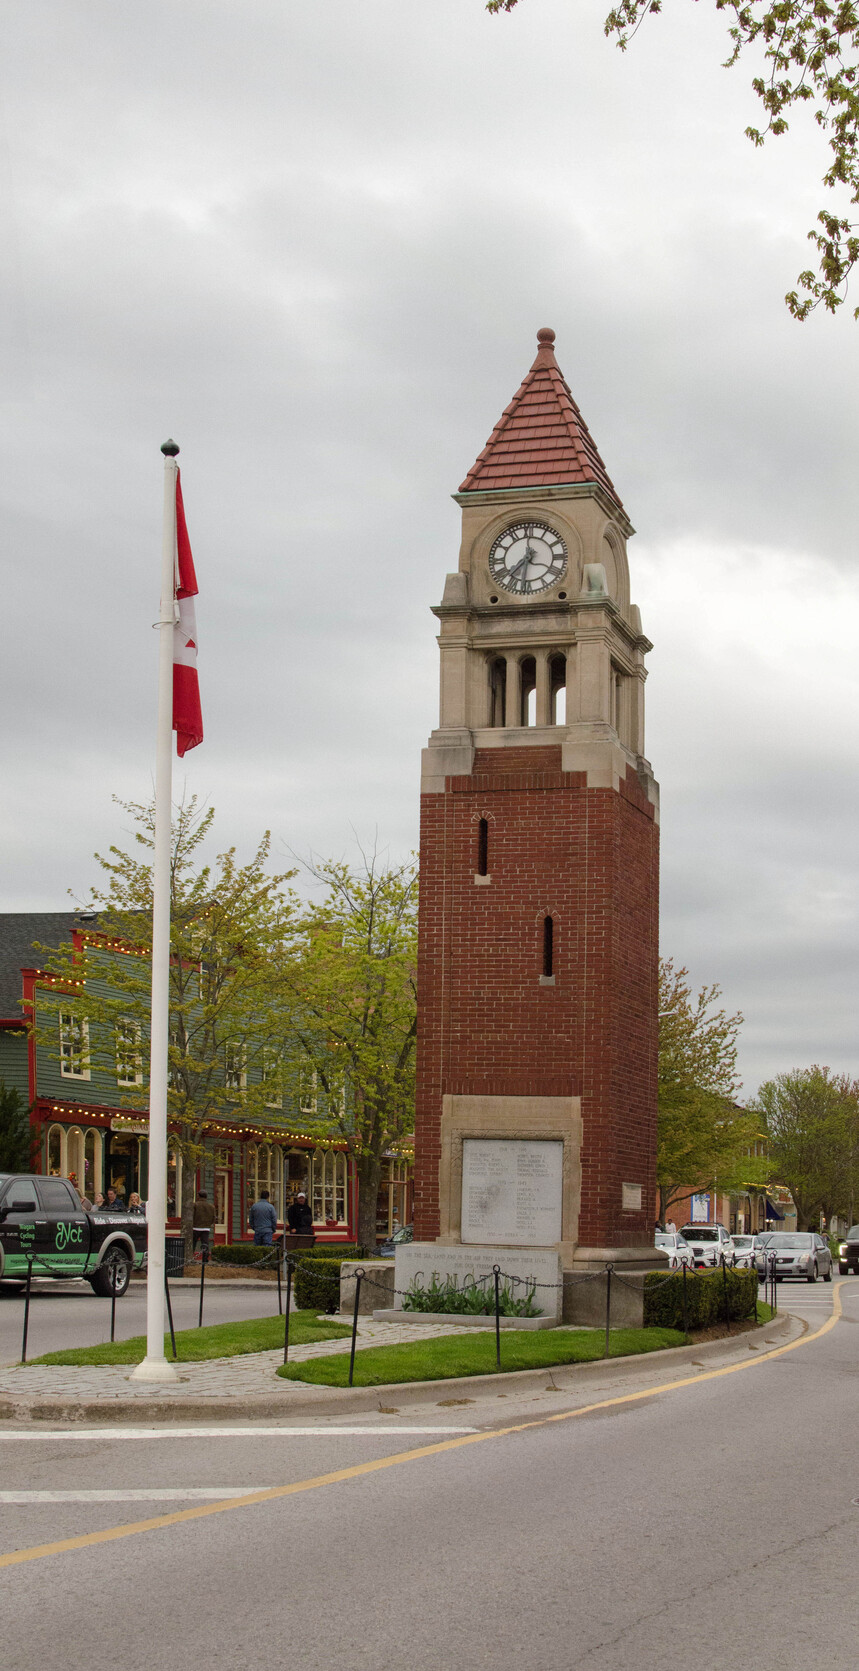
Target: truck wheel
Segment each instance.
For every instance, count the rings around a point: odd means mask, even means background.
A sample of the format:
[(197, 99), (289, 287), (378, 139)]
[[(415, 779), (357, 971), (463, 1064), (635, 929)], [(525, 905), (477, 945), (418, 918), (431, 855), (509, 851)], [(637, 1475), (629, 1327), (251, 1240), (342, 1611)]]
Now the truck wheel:
[(132, 1263), (127, 1251), (123, 1247), (115, 1246), (109, 1249), (101, 1263), (90, 1279), (93, 1292), (102, 1297), (110, 1297), (114, 1292), (117, 1298), (125, 1294), (130, 1282)]

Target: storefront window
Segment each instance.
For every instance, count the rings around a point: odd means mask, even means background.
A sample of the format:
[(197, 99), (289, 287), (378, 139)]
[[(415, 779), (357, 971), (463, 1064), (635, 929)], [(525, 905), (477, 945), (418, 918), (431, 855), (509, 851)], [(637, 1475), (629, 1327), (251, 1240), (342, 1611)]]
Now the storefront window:
[(102, 1191), (102, 1142), (101, 1133), (89, 1128), (84, 1137), (84, 1162), (83, 1185), (85, 1195), (90, 1201), (94, 1201), (95, 1195)]
[(67, 1175), (76, 1188), (83, 1192), (84, 1168), (84, 1145), (83, 1134), (79, 1128), (73, 1127), (67, 1131), (67, 1160), (68, 1168)]
[(347, 1218), (346, 1201), (347, 1160), (345, 1154), (316, 1150), (312, 1158), (312, 1180), (311, 1199), (314, 1222), (318, 1224), (329, 1223), (345, 1223)]
[(49, 1128), (47, 1146), (47, 1170), (49, 1175), (58, 1176), (64, 1175), (64, 1141), (64, 1133), (60, 1125), (54, 1125)]

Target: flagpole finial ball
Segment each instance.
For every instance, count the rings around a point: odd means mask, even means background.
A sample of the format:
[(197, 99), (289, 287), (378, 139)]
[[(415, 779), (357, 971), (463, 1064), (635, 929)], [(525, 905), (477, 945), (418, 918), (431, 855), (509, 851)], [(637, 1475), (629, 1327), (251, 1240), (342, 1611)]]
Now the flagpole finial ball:
[(174, 457), (179, 454), (180, 449), (177, 443), (169, 438), (161, 447), (162, 454), (166, 457)]

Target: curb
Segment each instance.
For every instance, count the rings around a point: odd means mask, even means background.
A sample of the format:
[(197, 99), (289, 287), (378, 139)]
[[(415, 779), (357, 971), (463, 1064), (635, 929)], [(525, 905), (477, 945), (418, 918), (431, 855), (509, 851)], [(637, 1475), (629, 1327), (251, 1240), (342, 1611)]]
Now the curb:
[[(264, 1420), (370, 1411), (378, 1412), (382, 1398), (395, 1399), (398, 1407), (428, 1402), (437, 1390), (444, 1396), (486, 1393), (491, 1388), (512, 1392), (537, 1386), (551, 1376), (560, 1393), (586, 1389), (587, 1378), (595, 1374), (609, 1374), (620, 1381), (656, 1361), (686, 1367), (727, 1350), (749, 1351), (752, 1338), (765, 1332), (799, 1337), (806, 1325), (788, 1313), (781, 1313), (768, 1324), (702, 1344), (608, 1360), (508, 1372), (489, 1376), (457, 1377), (410, 1383), (393, 1383), (370, 1388), (312, 1388), (304, 1383), (279, 1380), (273, 1393), (254, 1398), (233, 1397), (144, 1398), (58, 1399), (34, 1395), (29, 1398), (0, 1397), (0, 1423), (124, 1423), (208, 1421)], [(292, 1396), (287, 1389), (302, 1389)]]

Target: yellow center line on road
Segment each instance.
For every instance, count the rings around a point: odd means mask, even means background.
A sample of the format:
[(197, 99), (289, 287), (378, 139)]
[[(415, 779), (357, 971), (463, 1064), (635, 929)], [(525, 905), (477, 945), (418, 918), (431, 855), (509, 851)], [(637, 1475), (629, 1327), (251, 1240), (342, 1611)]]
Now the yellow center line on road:
[(821, 1338), (834, 1327), (842, 1315), (840, 1284), (835, 1285), (832, 1314), (820, 1328), (784, 1345), (740, 1362), (591, 1403), (572, 1410), (558, 1412), (500, 1428), (465, 1435), (319, 1475), (287, 1485), (250, 1492), (245, 1495), (28, 1548), (0, 1556), (0, 1569), (58, 1554), (78, 1550), (265, 1503), (347, 1481), (470, 1446), (578, 1418), (600, 1411), (631, 1404), (757, 1367)]

